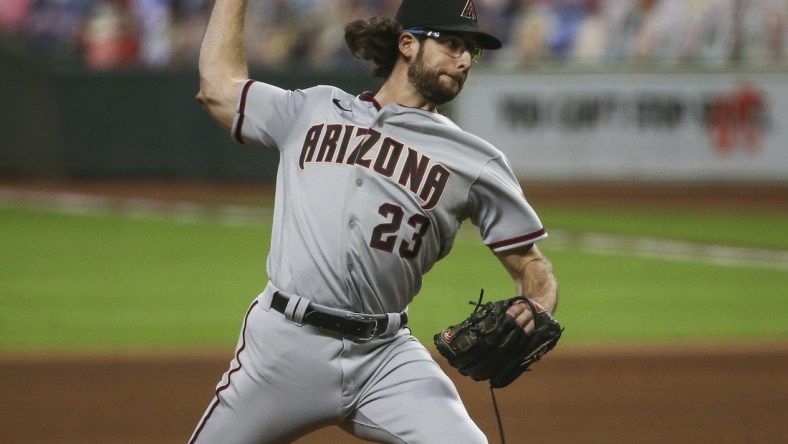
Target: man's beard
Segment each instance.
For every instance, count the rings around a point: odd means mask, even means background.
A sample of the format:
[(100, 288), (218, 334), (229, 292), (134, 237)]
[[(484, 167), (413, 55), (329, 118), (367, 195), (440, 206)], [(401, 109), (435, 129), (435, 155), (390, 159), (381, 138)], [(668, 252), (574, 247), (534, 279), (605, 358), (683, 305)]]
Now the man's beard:
[(427, 68), (423, 62), (424, 45), (422, 45), (418, 53), (415, 61), (408, 69), (408, 77), (410, 81), (421, 95), (431, 103), (435, 105), (441, 105), (454, 99), (462, 88), (465, 80), (465, 76), (461, 74), (453, 77), (459, 86), (456, 91), (450, 86), (444, 85), (440, 80), (441, 72)]

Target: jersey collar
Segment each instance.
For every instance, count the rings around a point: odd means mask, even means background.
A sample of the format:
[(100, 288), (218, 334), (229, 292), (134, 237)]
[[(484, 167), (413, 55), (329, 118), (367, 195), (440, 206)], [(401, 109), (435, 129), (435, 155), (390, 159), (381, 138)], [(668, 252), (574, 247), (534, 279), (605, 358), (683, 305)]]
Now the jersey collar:
[[(370, 103), (374, 106), (377, 111), (379, 111), (383, 108), (380, 104), (375, 98), (373, 93), (369, 91), (365, 91), (358, 96), (360, 100), (365, 101)], [(430, 112), (403, 105), (398, 105), (404, 108), (407, 108), (425, 112)], [(441, 111), (436, 109), (434, 113), (445, 117), (447, 115)]]
[(365, 91), (358, 96), (360, 100), (369, 102), (375, 107), (377, 111), (380, 111), (382, 107), (381, 106), (378, 101), (374, 98), (374, 93), (367, 91)]

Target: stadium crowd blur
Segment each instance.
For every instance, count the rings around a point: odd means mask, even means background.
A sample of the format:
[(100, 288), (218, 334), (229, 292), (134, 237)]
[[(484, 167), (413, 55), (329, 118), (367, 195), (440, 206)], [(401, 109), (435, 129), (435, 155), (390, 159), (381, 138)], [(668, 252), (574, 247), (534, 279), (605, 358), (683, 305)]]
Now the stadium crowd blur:
[[(482, 64), (523, 67), (545, 64), (615, 64), (692, 65), (721, 67), (739, 64), (762, 66), (785, 65), (788, 57), (788, 0), (475, 0), (482, 27), (502, 37), (506, 49), (484, 53)], [(214, 0), (0, 0), (0, 34), (4, 40), (22, 44), (52, 58), (98, 70), (124, 68), (167, 69), (196, 66), (199, 47)], [(247, 22), (247, 46), (249, 63), (254, 66), (279, 67), (299, 65), (313, 69), (333, 69), (364, 65), (349, 63), (353, 60), (344, 45), (342, 25), (350, 20), (375, 16), (393, 16), (401, 0), (250, 0)]]

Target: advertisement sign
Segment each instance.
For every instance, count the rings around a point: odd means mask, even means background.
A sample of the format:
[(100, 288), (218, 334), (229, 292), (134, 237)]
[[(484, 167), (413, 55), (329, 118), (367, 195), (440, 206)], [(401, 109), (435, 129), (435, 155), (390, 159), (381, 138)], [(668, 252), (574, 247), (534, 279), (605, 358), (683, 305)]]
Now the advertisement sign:
[(452, 116), (461, 127), (487, 140), (507, 154), (516, 173), (524, 180), (549, 181), (553, 180), (746, 181), (788, 181), (788, 73), (701, 74), (697, 73), (644, 74), (628, 73), (584, 74), (499, 74), (474, 72), (454, 104)]

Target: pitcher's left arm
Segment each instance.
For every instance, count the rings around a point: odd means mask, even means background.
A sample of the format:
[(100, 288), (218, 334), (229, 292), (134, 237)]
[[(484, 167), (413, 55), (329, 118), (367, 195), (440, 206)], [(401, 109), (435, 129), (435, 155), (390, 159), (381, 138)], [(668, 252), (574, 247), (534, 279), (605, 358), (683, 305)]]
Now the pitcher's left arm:
[[(526, 246), (497, 253), (496, 255), (512, 278), (515, 284), (517, 295), (526, 296), (551, 313), (555, 313), (558, 303), (558, 284), (551, 264), (534, 243)], [(530, 311), (525, 304), (514, 304), (507, 312), (512, 315), (521, 327), (532, 328), (531, 324), (532, 316)]]

